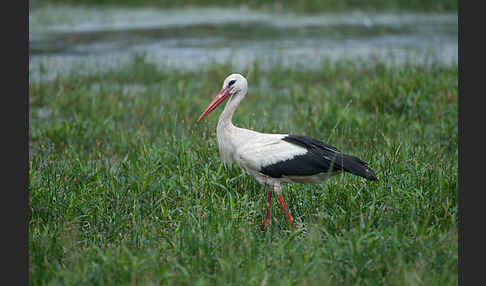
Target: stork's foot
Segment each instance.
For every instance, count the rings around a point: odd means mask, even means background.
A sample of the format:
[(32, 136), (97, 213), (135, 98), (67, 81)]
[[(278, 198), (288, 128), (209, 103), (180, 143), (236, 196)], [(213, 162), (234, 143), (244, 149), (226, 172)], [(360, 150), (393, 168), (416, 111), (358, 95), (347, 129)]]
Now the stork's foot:
[(293, 231), (297, 230), (296, 229), (295, 225), (291, 223), (290, 226), (291, 230)]
[[(266, 225), (270, 223), (270, 216), (271, 200), (273, 191), (271, 190), (267, 192), (267, 201), (266, 216), (261, 225), (260, 226), (260, 230), (264, 232)], [(281, 206), (289, 222), (290, 227), (293, 231), (294, 230), (296, 229), (293, 223), (292, 222), (292, 218), (289, 212), (285, 203), (281, 191), (278, 196), (278, 199), (281, 204)]]
[(264, 231), (266, 226), (265, 222), (264, 220), (260, 226), (260, 230), (263, 231)]
[(283, 210), (288, 219), (289, 223), (290, 226), (292, 230), (295, 230), (295, 227), (292, 222), (292, 218), (289, 212), (288, 211), (282, 195), (281, 192), (278, 197), (278, 199), (280, 202)]
[[(262, 221), (261, 225), (260, 226), (260, 230), (263, 231), (264, 231), (267, 225), (271, 225), (269, 223), (265, 223), (265, 221)], [(290, 225), (290, 227), (294, 232), (296, 229), (295, 225), (291, 222)]]
[(271, 190), (267, 192), (267, 204), (266, 213), (266, 217), (262, 222), (260, 228), (262, 232), (264, 230), (266, 225), (269, 224), (270, 220), (270, 210), (271, 204), (272, 190)]

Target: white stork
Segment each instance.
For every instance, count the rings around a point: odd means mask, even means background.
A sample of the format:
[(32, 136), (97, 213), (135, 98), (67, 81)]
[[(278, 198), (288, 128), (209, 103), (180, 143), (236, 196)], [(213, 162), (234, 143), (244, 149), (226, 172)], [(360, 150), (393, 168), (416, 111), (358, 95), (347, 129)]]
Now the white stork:
[(267, 134), (237, 127), (232, 124), (232, 117), (236, 109), (247, 93), (247, 79), (239, 74), (231, 74), (224, 81), (222, 88), (213, 100), (196, 121), (199, 122), (225, 100), (230, 98), (219, 118), (217, 126), (217, 138), (220, 156), (225, 165), (235, 163), (249, 175), (256, 179), (262, 185), (269, 188), (267, 196), (266, 218), (262, 221), (261, 229), (264, 229), (270, 218), (270, 206), (272, 193), (275, 192), (292, 229), (294, 229), (291, 216), (288, 211), (282, 195), (282, 183), (320, 183), (329, 177), (334, 176), (344, 171), (371, 180), (378, 180), (372, 170), (360, 158), (342, 153), (336, 148), (323, 142), (304, 136), (284, 134)]

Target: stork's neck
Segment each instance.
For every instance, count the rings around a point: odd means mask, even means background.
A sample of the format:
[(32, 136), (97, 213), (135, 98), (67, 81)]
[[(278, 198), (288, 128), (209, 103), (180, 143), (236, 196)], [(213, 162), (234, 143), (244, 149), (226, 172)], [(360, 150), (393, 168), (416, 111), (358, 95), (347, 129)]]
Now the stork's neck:
[(235, 127), (232, 123), (232, 117), (242, 98), (242, 96), (232, 96), (228, 101), (224, 109), (219, 118), (217, 129), (217, 133), (230, 129), (235, 128)]
[(241, 100), (244, 96), (232, 96), (227, 103), (224, 109), (219, 118), (216, 133), (217, 133), (217, 137), (219, 152), (222, 160), (226, 165), (230, 165), (233, 160), (233, 154), (236, 148), (240, 143), (241, 138), (240, 134), (243, 129), (236, 127), (232, 124), (232, 117)]

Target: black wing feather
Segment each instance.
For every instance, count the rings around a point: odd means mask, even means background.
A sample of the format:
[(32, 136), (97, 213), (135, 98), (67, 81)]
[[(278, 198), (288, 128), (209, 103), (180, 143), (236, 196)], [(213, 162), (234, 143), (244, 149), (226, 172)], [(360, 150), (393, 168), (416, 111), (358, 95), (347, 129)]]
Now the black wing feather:
[(260, 172), (274, 178), (280, 178), (284, 175), (289, 176), (311, 176), (319, 173), (336, 172), (345, 171), (362, 177), (371, 180), (378, 180), (373, 172), (366, 164), (366, 163), (357, 157), (342, 153), (335, 147), (315, 139), (309, 137), (296, 135), (288, 135), (281, 140), (306, 148), (308, 152), (305, 154), (297, 156), (289, 160), (278, 162), (261, 168)]

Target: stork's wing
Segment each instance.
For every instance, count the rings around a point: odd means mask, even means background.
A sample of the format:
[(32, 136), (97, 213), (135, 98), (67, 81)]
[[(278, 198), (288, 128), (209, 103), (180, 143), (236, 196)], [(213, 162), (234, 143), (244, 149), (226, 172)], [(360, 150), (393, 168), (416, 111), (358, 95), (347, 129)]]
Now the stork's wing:
[(246, 143), (237, 148), (235, 161), (240, 167), (258, 172), (263, 168), (280, 162), (290, 160), (296, 156), (304, 154), (308, 152), (306, 148), (298, 145), (292, 144), (283, 140), (281, 140), (287, 136), (286, 134), (269, 134), (259, 133), (253, 135)]
[(259, 172), (274, 178), (280, 178), (283, 176), (310, 176), (322, 173), (332, 173), (344, 171), (372, 180), (376, 180), (376, 177), (371, 169), (367, 167), (366, 163), (357, 157), (341, 153), (337, 148), (325, 143), (305, 136), (291, 135), (287, 135), (282, 137), (270, 144), (263, 146), (257, 146), (244, 154), (242, 159), (246, 161), (253, 161), (253, 168), (259, 168)]

